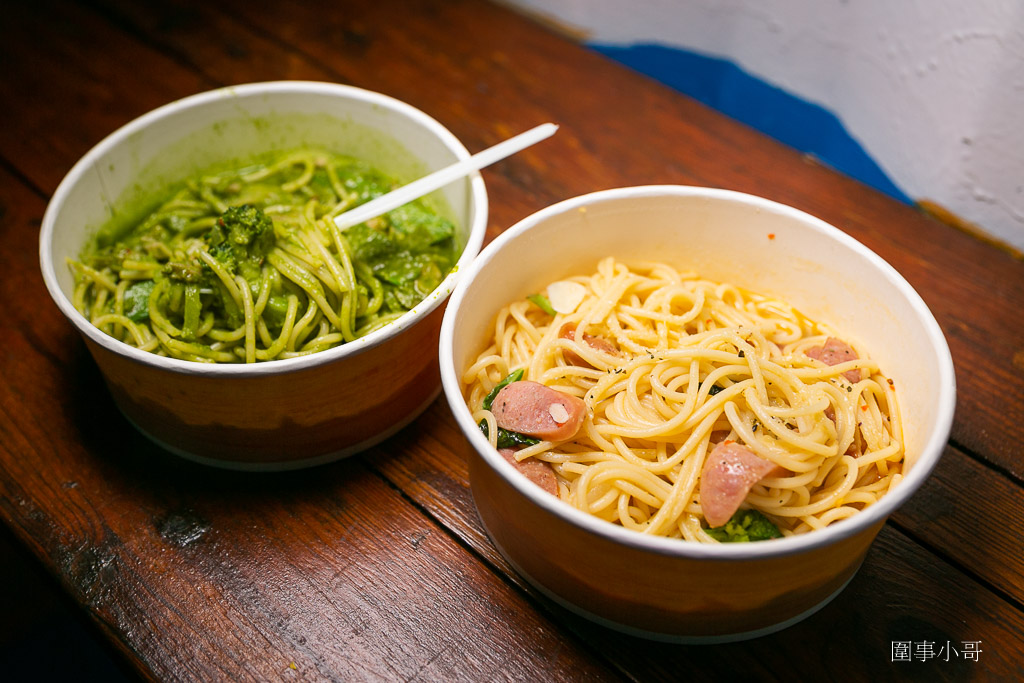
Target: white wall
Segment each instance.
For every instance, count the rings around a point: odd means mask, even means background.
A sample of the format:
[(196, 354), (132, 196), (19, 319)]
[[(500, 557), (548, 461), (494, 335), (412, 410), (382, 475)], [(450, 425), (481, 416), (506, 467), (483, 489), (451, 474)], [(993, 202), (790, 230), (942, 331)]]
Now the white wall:
[(506, 0), (529, 12), (544, 15), (588, 35), (588, 42), (619, 45), (654, 43), (730, 60), (753, 75), (833, 112), (901, 190), (916, 200), (931, 200), (1000, 240), (1024, 251), (1024, 0), (636, 0)]

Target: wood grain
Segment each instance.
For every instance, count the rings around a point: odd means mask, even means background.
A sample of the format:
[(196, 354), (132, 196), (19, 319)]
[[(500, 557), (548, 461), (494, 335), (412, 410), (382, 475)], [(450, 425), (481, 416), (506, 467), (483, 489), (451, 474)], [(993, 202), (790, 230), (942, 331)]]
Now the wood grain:
[[(994, 411), (988, 399), (992, 386), (1014, 396), (1024, 395), (1024, 370), (1013, 360), (1024, 354), (1024, 316), (1006, 315), (1007, 305), (1024, 300), (1024, 263), (813, 162), (793, 151), (565, 40), (506, 10), (482, 2), (409, 3), (409, 12), (390, 13), (387, 2), (346, 2), (345, 11), (331, 11), (326, 4), (302, 3), (300, 8), (279, 4), (247, 11), (248, 5), (179, 2), (152, 7), (126, 2), (102, 5), (103, 17), (55, 12), (66, 22), (87, 31), (91, 41), (73, 41), (72, 35), (53, 53), (33, 38), (41, 27), (31, 24), (11, 29), (10, 60), (25, 67), (11, 81), (39, 104), (30, 111), (47, 110), (36, 75), (71, 67), (83, 71), (65, 96), (85, 107), (66, 111), (80, 133), (93, 126), (95, 141), (141, 111), (134, 100), (152, 107), (210, 86), (289, 78), (327, 79), (362, 86), (404, 99), (439, 119), (475, 151), (545, 120), (554, 120), (563, 126), (555, 139), (484, 171), (492, 203), (490, 236), (549, 203), (602, 188), (652, 183), (698, 184), (750, 192), (800, 208), (850, 233), (895, 266), (921, 294), (944, 330), (954, 355), (959, 394), (953, 441), (1023, 479), (1024, 408), (1011, 401)], [(56, 133), (71, 122), (51, 113), (43, 120), (14, 121), (9, 142), (0, 135), (0, 155), (47, 161), (45, 168), (26, 171), (46, 192), (89, 144), (68, 145)], [(146, 48), (156, 72), (166, 74), (155, 93), (153, 80), (132, 69), (118, 86), (141, 95), (123, 106), (111, 92), (95, 97), (97, 74), (139, 59)], [(22, 149), (28, 137), (13, 132), (27, 124), (42, 157)], [(444, 45), (444, 50), (426, 50), (425, 45)], [(139, 44), (117, 29), (127, 28)]]
[[(772, 681), (780, 670), (797, 679), (829, 676), (824, 680), (861, 680), (892, 677), (891, 640), (953, 642), (959, 650), (963, 640), (981, 640), (999, 647), (992, 660), (979, 661), (979, 667), (966, 660), (910, 662), (907, 670), (913, 679), (962, 680), (973, 672), (998, 679), (1017, 676), (1024, 651), (1024, 640), (1017, 629), (1022, 617), (1018, 606), (1010, 605), (980, 582), (935, 558), (928, 550), (897, 531), (887, 527), (855, 579), (833, 603), (803, 623), (755, 642), (711, 647), (660, 645), (597, 628), (544, 598), (522, 580), (518, 585), (544, 610), (594, 644), (613, 661), (623, 663), (638, 680), (671, 680), (680, 669), (696, 680), (719, 680), (728, 672)], [(448, 467), (444, 477), (439, 476), (434, 435), (440, 435), (459, 462), (468, 457), (468, 445), (448, 439), (454, 426), (446, 407), (435, 405), (416, 425), (397, 436), (378, 452), (367, 453), (364, 458), (435, 516), (456, 524), (454, 531), (499, 571), (508, 571), (507, 563), (491, 546), (472, 508), (471, 495), (456, 495), (466, 476), (466, 468)], [(951, 535), (945, 523), (955, 524), (955, 516), (948, 516), (929, 529), (914, 528), (932, 541)], [(944, 548), (960, 559), (971, 552), (965, 539), (958, 544), (946, 544)], [(1005, 557), (998, 544), (989, 555)], [(696, 660), (704, 667), (695, 671), (687, 665)], [(970, 531), (966, 525), (953, 533)], [(975, 561), (974, 567), (989, 565)], [(932, 491), (930, 498), (943, 496)]]
[(1020, 552), (1024, 529), (1024, 510), (1020, 486), (959, 453), (954, 448), (948, 448), (935, 471), (922, 487), (894, 517), (894, 521), (902, 528), (909, 530), (919, 540), (957, 563), (964, 569), (1013, 599), (1018, 606), (1024, 605), (1024, 555)]
[[(64, 583), (131, 659), (158, 679), (268, 680), (296, 670), (314, 677), (480, 680), (499, 676), (569, 680), (582, 670), (602, 681), (610, 672), (578, 643), (528, 607), (502, 577), (496, 575), (356, 459), (318, 470), (269, 477), (212, 471), (169, 456), (135, 433), (114, 407), (80, 341), (46, 307), (40, 316), (53, 322), (54, 333), (30, 339), (22, 330), (45, 332), (38, 319), (26, 322), (44, 294), (38, 275), (29, 283), (4, 281), (3, 298), (27, 302), (14, 310), (14, 329), (4, 329), (8, 359), (0, 386), (0, 515)], [(10, 247), (1, 256), (30, 254), (33, 231), (20, 212), (3, 212), (0, 237)], [(0, 172), (0, 202), (38, 212), (42, 202), (25, 198), (26, 188)], [(513, 618), (522, 630), (494, 629)]]
[[(581, 654), (581, 646), (523, 603), (522, 598), (379, 480), (353, 460), (320, 472), (275, 477), (210, 476), (203, 470), (181, 466), (139, 440), (128, 440), (124, 448), (106, 448), (110, 464), (102, 474), (79, 471), (59, 483), (61, 504), (32, 495), (47, 488), (28, 471), (8, 472), (21, 486), (3, 490), (5, 500), (34, 513), (22, 519), (17, 532), (40, 543), (35, 549), (60, 571), (73, 594), (119, 641), (129, 655), (143, 660), (155, 678), (261, 680), (277, 678), (291, 669), (324, 678), (437, 679), (483, 680), (499, 675), (566, 680), (583, 670), (601, 680), (609, 677), (604, 667)], [(46, 436), (34, 430), (4, 428), (4, 436), (28, 453), (30, 443), (46, 442)], [(519, 630), (493, 628), (514, 618)], [(50, 526), (59, 525), (63, 532), (55, 537)]]
[[(7, 7), (0, 28), (0, 98), (8, 104), (0, 134), (0, 296), (0, 519), (146, 678), (175, 680), (392, 679), (720, 680), (734, 673), (760, 678), (834, 679), (1011, 679), (1024, 677), (1024, 562), (1021, 558), (1024, 409), (1024, 361), (1024, 263), (881, 195), (497, 5), (467, 0), (273, 3), (99, 0), (87, 3), (42, 1)], [(274, 79), (315, 79), (353, 84), (402, 98), (443, 122), (473, 151), (546, 120), (562, 124), (555, 138), (483, 171), (491, 202), (489, 238), (546, 204), (594, 190), (647, 183), (699, 184), (751, 192), (804, 209), (853, 235), (894, 265), (922, 295), (948, 336), (960, 389), (952, 441), (932, 478), (886, 527), (857, 577), (834, 603), (796, 627), (749, 643), (709, 648), (656, 645), (594, 626), (557, 606), (515, 575), (488, 540), (474, 510), (466, 466), (469, 448), (442, 399), (403, 432), (354, 459), (308, 472), (263, 476), (216, 472), (172, 458), (137, 435), (115, 409), (83, 345), (49, 300), (39, 274), (37, 240), (46, 200), (77, 159), (112, 130), (156, 106), (215, 86)], [(982, 641), (980, 662), (890, 662), (891, 640)]]

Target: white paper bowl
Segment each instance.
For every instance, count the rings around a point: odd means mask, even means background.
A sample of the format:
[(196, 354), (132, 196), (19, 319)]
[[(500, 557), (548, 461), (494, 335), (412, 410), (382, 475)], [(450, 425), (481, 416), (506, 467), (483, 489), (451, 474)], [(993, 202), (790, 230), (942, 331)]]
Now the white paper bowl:
[[(440, 348), (442, 383), (457, 422), (476, 451), (470, 465), (472, 492), (482, 521), (496, 546), (521, 574), (551, 598), (595, 621), (638, 635), (677, 642), (717, 642), (747, 638), (775, 631), (810, 615), (838, 593), (853, 576), (886, 518), (916, 491), (935, 466), (948, 438), (955, 401), (954, 369), (944, 336), (924, 303), (907, 282), (882, 259), (843, 232), (801, 211), (750, 195), (697, 187), (653, 186), (608, 190), (564, 201), (528, 217), (503, 233), (466, 270), (450, 301), (442, 326)], [(896, 387), (905, 427), (908, 466), (905, 480), (882, 500), (853, 517), (808, 534), (760, 543), (708, 545), (644, 536), (590, 516), (549, 495), (520, 475), (489, 446), (464, 403), (460, 376), (484, 348), (499, 308), (566, 276), (590, 273), (607, 255), (622, 260), (662, 261), (711, 279), (782, 298), (813, 319), (828, 322), (868, 350)]]
[(83, 157), (60, 184), (45, 213), (40, 239), (42, 277), (55, 303), (83, 336), (119, 408), (142, 432), (174, 453), (209, 464), (242, 469), (279, 469), (309, 466), (354, 453), (380, 441), (416, 417), (440, 392), (436, 348), (443, 307), (461, 271), (477, 254), (486, 229), (488, 206), (483, 180), (477, 172), (432, 195), (442, 212), (454, 221), (463, 251), (456, 268), (435, 291), (398, 321), (351, 343), (305, 357), (247, 365), (210, 365), (160, 357), (124, 344), (96, 329), (71, 304), (73, 281), (66, 260), (76, 259), (92, 231), (127, 208), (157, 201), (169, 186), (214, 166), (278, 150), (314, 145), (359, 158), (405, 183), (470, 155), (449, 131), (426, 114), (393, 98), (353, 87), (315, 82), (269, 82), (225, 88), (189, 97), (154, 110), (111, 134)]

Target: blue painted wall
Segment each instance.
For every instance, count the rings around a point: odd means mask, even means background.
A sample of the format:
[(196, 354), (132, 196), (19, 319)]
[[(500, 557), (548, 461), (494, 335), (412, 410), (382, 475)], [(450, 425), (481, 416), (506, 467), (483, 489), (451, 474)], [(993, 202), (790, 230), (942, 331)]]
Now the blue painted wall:
[(905, 203), (915, 203), (901, 191), (847, 131), (839, 119), (828, 110), (799, 98), (749, 74), (730, 61), (706, 56), (685, 50), (656, 45), (615, 46), (592, 43), (589, 47), (631, 68), (648, 75), (685, 94), (792, 147), (814, 156), (826, 164)]

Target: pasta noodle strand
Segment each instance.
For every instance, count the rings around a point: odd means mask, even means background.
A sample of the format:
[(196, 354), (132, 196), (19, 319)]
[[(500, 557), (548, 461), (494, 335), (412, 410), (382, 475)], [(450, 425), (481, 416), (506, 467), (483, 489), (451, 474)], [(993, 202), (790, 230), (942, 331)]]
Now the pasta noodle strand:
[[(491, 412), (482, 408), (484, 397), (513, 370), (523, 369), (524, 378), (583, 399), (588, 411), (581, 430), (569, 442), (543, 442), (516, 451), (516, 460), (536, 459), (553, 467), (561, 500), (605, 520), (639, 532), (702, 542), (717, 542), (706, 530), (701, 503), (701, 482), (707, 458), (718, 444), (735, 442), (776, 468), (752, 486), (741, 507), (759, 510), (786, 535), (808, 532), (845, 519), (877, 501), (901, 481), (904, 451), (896, 391), (865, 352), (831, 365), (808, 354), (839, 335), (825, 324), (810, 320), (783, 301), (703, 279), (658, 263), (625, 264), (606, 257), (591, 276), (568, 278), (584, 286), (586, 294), (573, 311), (551, 314), (527, 299), (510, 303), (499, 312), (486, 347), (463, 373), (464, 395), (476, 421), (485, 424), (493, 447), (499, 426)], [(587, 339), (599, 338), (615, 347), (616, 352), (589, 347)]]

